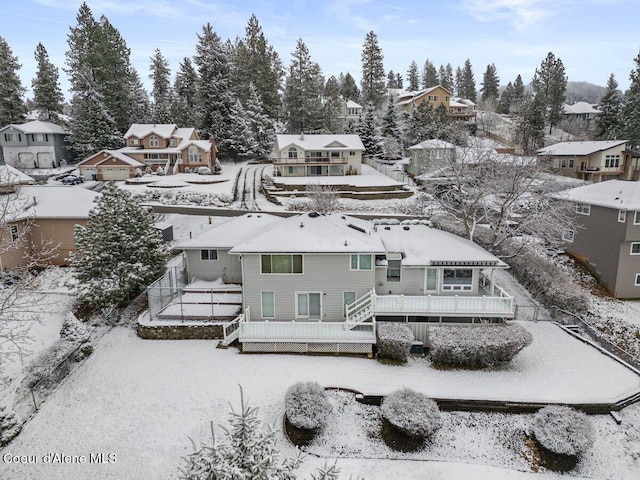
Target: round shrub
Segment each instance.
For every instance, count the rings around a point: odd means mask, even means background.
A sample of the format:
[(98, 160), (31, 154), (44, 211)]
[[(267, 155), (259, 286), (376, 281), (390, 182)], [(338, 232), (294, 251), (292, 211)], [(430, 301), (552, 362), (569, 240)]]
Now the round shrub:
[(435, 433), (440, 426), (440, 412), (437, 403), (432, 399), (421, 393), (406, 388), (394, 392), (384, 398), (381, 409), (382, 417), (396, 428), (408, 436), (418, 440), (422, 440), (429, 437)]
[(431, 360), (437, 364), (459, 367), (484, 368), (506, 363), (512, 360), (521, 350), (532, 342), (532, 335), (520, 325), (512, 323), (472, 326), (441, 326), (429, 328)]
[(532, 431), (537, 441), (546, 449), (557, 454), (573, 456), (578, 456), (587, 451), (593, 444), (593, 431), (590, 419), (586, 414), (566, 406), (547, 406), (538, 411), (535, 415), (533, 420)]
[(406, 324), (397, 322), (381, 322), (377, 324), (377, 352), (380, 357), (406, 362), (410, 354), (411, 347), (414, 340), (414, 336), (411, 330)]
[(300, 382), (291, 386), (287, 391), (285, 397), (285, 406), (286, 416), (288, 420), (294, 427), (307, 430), (318, 430), (325, 426), (329, 415), (332, 409), (329, 399), (325, 391), (318, 383), (312, 382)]

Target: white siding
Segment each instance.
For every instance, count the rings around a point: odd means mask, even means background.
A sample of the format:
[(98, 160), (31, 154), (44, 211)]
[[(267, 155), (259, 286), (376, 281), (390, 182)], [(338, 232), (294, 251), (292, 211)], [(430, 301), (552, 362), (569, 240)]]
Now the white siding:
[(386, 267), (376, 267), (376, 279), (375, 290), (377, 294), (382, 295), (397, 294), (414, 295), (478, 295), (479, 268), (473, 268), (473, 282), (471, 291), (442, 291), (442, 284), (443, 268), (438, 269), (438, 292), (424, 292), (425, 282), (425, 268), (402, 268), (400, 282), (387, 282), (386, 277), (387, 270)]
[(241, 263), (238, 256), (228, 254), (229, 249), (217, 249), (218, 253), (218, 260), (201, 260), (201, 249), (185, 250), (188, 276), (189, 282), (194, 278), (205, 280), (215, 280), (222, 277), (225, 283), (242, 283), (242, 278)]

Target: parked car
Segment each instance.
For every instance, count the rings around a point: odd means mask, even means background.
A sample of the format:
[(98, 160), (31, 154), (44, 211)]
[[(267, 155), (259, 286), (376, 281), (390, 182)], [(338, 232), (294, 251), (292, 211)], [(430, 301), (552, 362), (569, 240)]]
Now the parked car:
[(208, 167), (204, 167), (198, 167), (197, 169), (197, 173), (200, 175), (211, 175), (212, 173), (210, 168)]
[(70, 175), (62, 179), (62, 183), (65, 185), (75, 185), (84, 182), (84, 178), (81, 176), (74, 175)]

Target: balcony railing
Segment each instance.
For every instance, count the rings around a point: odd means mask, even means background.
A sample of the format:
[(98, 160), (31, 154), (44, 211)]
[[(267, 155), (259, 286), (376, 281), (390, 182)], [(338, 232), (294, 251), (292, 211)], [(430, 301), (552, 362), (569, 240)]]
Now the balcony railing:
[(514, 310), (513, 297), (475, 296), (432, 296), (379, 295), (375, 296), (374, 310), (376, 315), (409, 315), (465, 317), (469, 316), (478, 317), (499, 317), (510, 318), (514, 316)]
[(336, 164), (346, 164), (348, 160), (346, 157), (310, 157), (298, 158), (282, 157), (278, 157), (273, 159), (273, 164), (299, 165)]
[(239, 326), (239, 342), (254, 342), (267, 341), (271, 342), (284, 341), (311, 342), (330, 342), (334, 341), (356, 343), (375, 343), (376, 339), (375, 328), (375, 323), (371, 322), (360, 323), (346, 322), (306, 322), (256, 321), (240, 321)]

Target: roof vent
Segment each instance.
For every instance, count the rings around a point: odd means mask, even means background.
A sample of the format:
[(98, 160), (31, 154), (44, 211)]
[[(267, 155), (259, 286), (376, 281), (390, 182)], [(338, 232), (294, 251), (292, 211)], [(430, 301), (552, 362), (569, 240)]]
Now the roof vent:
[(303, 228), (304, 227), (304, 223), (302, 222), (300, 222), (300, 228)]
[(360, 227), (350, 223), (349, 222), (348, 227), (349, 227), (353, 229), (362, 233), (366, 233), (366, 230)]
[(385, 230), (389, 230), (392, 229), (388, 226), (385, 226), (384, 228)]
[(304, 134), (302, 131), (300, 135), (300, 140), (304, 140)]
[(345, 240), (344, 245), (345, 247), (349, 245), (348, 244), (347, 240)]
[(320, 216), (320, 214), (316, 212), (311, 212), (307, 215), (311, 218), (316, 218)]
[(406, 231), (410, 230), (410, 227), (409, 226), (405, 226), (402, 228)]

